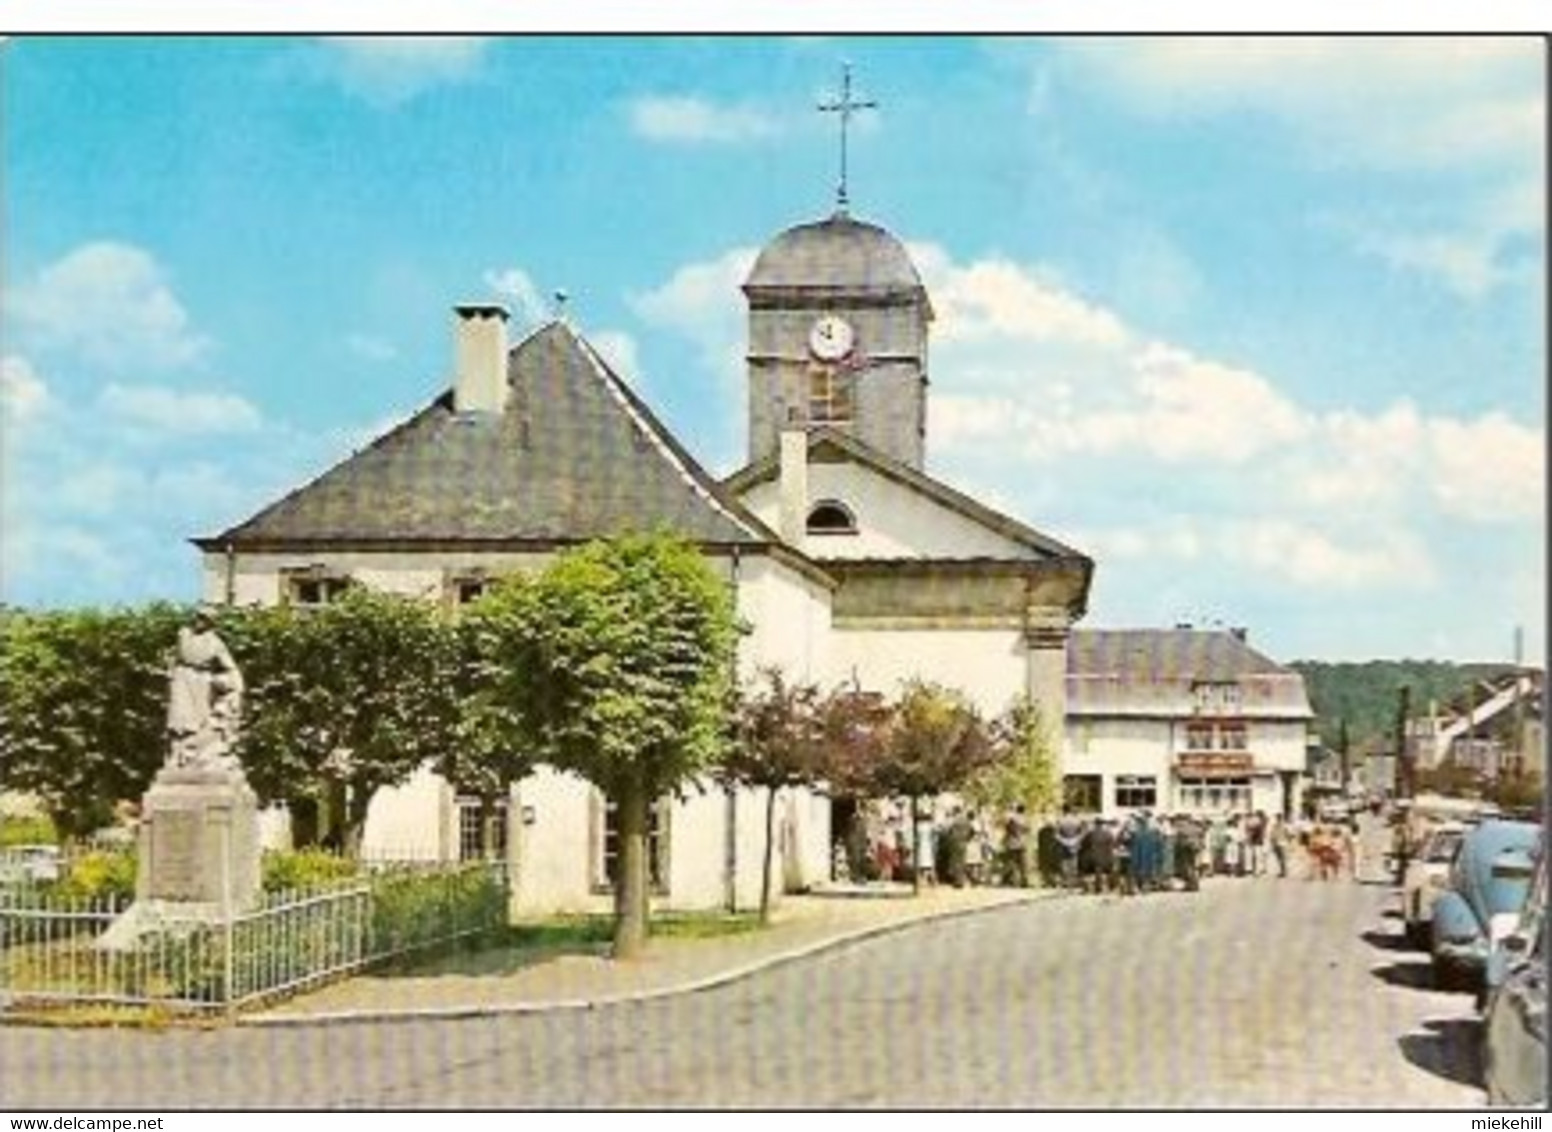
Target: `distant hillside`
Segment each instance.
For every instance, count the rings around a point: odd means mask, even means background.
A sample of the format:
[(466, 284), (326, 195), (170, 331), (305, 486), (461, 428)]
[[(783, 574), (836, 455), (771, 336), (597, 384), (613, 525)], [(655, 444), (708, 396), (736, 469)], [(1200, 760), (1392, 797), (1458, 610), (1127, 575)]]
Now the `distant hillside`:
[(1342, 720), (1347, 719), (1351, 748), (1356, 752), (1375, 742), (1388, 745), (1394, 734), (1400, 687), (1410, 686), (1412, 715), (1425, 715), (1431, 698), (1442, 704), (1465, 691), (1473, 680), (1497, 674), (1509, 666), (1489, 664), (1459, 664), (1437, 661), (1377, 660), (1357, 663), (1332, 663), (1317, 661), (1295, 661), (1289, 666), (1303, 675), (1322, 741), (1335, 748)]

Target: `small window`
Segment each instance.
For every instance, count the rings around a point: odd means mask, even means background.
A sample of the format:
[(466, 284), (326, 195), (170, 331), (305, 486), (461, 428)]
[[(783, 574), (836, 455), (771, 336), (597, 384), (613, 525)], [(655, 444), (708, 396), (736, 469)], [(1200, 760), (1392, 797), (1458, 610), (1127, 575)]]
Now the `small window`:
[[(459, 861), (487, 859), (480, 798), (471, 796), (457, 798)], [(489, 854), (489, 859), (502, 860), (506, 859), (508, 840), (508, 805), (506, 799), (497, 799), (492, 802)]]
[(1102, 775), (1070, 774), (1063, 778), (1063, 810), (1067, 813), (1101, 813)]
[(1115, 803), (1117, 808), (1150, 809), (1157, 807), (1157, 779), (1153, 776), (1121, 775), (1115, 779)]
[(1243, 705), (1243, 693), (1241, 688), (1236, 682), (1199, 682), (1193, 686), (1193, 694), (1198, 711), (1208, 714), (1230, 714), (1239, 712)]
[(827, 369), (817, 369), (811, 373), (809, 391), (809, 419), (815, 423), (848, 423), (854, 419), (854, 406), (853, 401), (854, 383), (852, 374), (835, 372)]
[(460, 576), (449, 580), (449, 593), (454, 605), (460, 607), (469, 605), (483, 597), (493, 586), (492, 580), (482, 576)]
[[(596, 892), (613, 892), (619, 859), (619, 831), (616, 805), (595, 795), (595, 813), (593, 865), (593, 887)], [(647, 849), (648, 885), (653, 894), (664, 895), (668, 890), (669, 799), (662, 799), (650, 806), (648, 812)]]
[(833, 500), (819, 502), (809, 513), (806, 526), (808, 533), (817, 535), (832, 534), (855, 534), (857, 530), (855, 517), (845, 505)]
[(318, 608), (332, 603), (340, 599), (352, 584), (348, 576), (328, 574), (314, 571), (292, 573), (286, 577), (286, 599), (293, 605), (306, 608)]

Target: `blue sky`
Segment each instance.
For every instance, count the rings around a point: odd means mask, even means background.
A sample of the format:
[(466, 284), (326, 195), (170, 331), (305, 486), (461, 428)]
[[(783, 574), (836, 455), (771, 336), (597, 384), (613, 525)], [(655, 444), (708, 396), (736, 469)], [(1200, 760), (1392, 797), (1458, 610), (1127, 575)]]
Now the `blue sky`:
[(547, 316), (554, 289), (570, 292), (569, 312), (713, 472), (736, 468), (744, 449), (741, 274), (776, 232), (831, 210), (837, 154), (835, 122), (813, 106), (836, 91), (840, 59), (853, 60), (858, 92), (882, 103), (853, 124), (852, 210), (908, 241), (935, 302), (928, 469), (1098, 559), (1088, 626), (1240, 624), (1274, 657), (1508, 659), (1516, 624), (1536, 661), (1545, 654), (1545, 63), (1539, 42), (1513, 39), (693, 38), (296, 39), (12, 40), (0, 60), (4, 99), (3, 520), (0, 597), (30, 606), (193, 598), (198, 561), (186, 538), (223, 529), (346, 454), (447, 387), (452, 303), (500, 297), (521, 327)]

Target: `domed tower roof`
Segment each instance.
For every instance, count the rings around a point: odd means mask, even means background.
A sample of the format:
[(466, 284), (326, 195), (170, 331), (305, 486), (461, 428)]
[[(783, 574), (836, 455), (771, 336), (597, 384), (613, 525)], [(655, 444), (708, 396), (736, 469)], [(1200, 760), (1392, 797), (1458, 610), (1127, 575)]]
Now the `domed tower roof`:
[(885, 229), (838, 212), (823, 220), (794, 226), (776, 236), (759, 254), (743, 288), (752, 299), (758, 292), (798, 291), (818, 295), (856, 294), (870, 297), (909, 296), (926, 300), (925, 288), (903, 244)]

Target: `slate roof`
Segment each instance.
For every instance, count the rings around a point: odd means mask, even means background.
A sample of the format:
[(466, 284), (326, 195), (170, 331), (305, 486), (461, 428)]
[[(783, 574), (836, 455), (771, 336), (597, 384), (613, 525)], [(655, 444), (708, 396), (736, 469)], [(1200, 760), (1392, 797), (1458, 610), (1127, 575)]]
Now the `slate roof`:
[(1073, 675), (1096, 676), (1118, 676), (1124, 680), (1157, 681), (1186, 677), (1209, 682), (1228, 682), (1252, 674), (1282, 674), (1290, 672), (1226, 630), (1150, 629), (1100, 630), (1073, 630), (1068, 647), (1068, 673)]
[[(882, 453), (871, 446), (841, 431), (822, 426), (809, 429), (808, 437), (810, 459), (824, 455), (827, 448), (921, 494), (954, 512), (1036, 552), (1044, 559), (1062, 558), (1083, 561), (1092, 570), (1092, 560), (1081, 552), (1041, 533), (1026, 524), (991, 508), (927, 474)], [(779, 475), (779, 452), (737, 470), (721, 482), (731, 494), (739, 495), (756, 484)]]
[(1243, 715), (1298, 719), (1313, 718), (1302, 676), (1296, 671), (1276, 663), (1227, 630), (1164, 629), (1074, 630), (1070, 634), (1067, 653), (1068, 713), (1078, 715), (1130, 715), (1147, 716), (1192, 714), (1191, 687), (1197, 682), (1239, 684), (1243, 694)]
[(885, 229), (838, 212), (823, 220), (794, 226), (777, 235), (759, 254), (743, 287), (747, 293), (769, 290), (796, 290), (821, 293), (838, 289), (873, 294), (925, 294), (922, 281), (903, 244)]
[(455, 414), (451, 391), (322, 475), (218, 536), (193, 540), (204, 549), (281, 547), (324, 543), (337, 545), (462, 544), (562, 544), (627, 532), (666, 529), (702, 544), (764, 546), (779, 544), (779, 537), (717, 484), (583, 339), (563, 323), (552, 321), (509, 350), (510, 399), (503, 414)]

